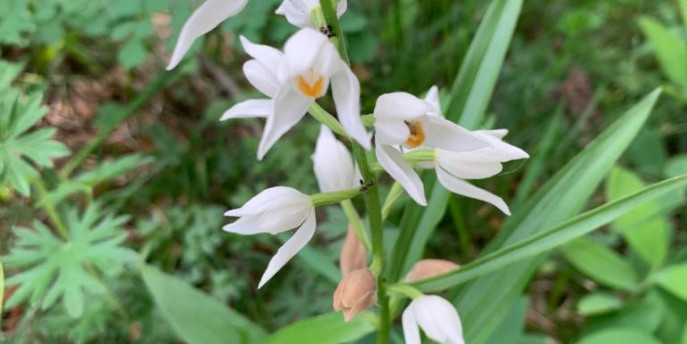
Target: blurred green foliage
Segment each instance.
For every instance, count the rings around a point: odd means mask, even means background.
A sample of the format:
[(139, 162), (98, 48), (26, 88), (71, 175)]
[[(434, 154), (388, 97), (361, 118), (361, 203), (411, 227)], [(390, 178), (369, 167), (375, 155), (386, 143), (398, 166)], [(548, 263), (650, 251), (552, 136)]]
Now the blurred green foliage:
[[(150, 266), (143, 269), (149, 286), (167, 283), (202, 290), (269, 332), (297, 320), (330, 311), (334, 285), (316, 265), (320, 256), (335, 263), (346, 228), (346, 217), (331, 208), (318, 214), (322, 220), (308, 259), (301, 255), (260, 292), (254, 290), (263, 268), (281, 242), (279, 238), (234, 236), (221, 231), (224, 210), (240, 205), (263, 188), (281, 183), (310, 193), (316, 190), (310, 158), (318, 128), (314, 122), (301, 123), (260, 163), (254, 161), (261, 121), (245, 120), (219, 124), (218, 117), (231, 105), (257, 93), (246, 84), (239, 67), (246, 58), (237, 44), (238, 34), (279, 47), (294, 29), (273, 13), (280, 0), (252, 0), (244, 11), (197, 44), (180, 78), (171, 80), (122, 126), (134, 133), (125, 143), (108, 141), (92, 153), (73, 176), (64, 177), (54, 166), (63, 166), (70, 150), (57, 140), (105, 127), (132, 100), (162, 69), (180, 28), (198, 1), (0, 0), (0, 250), (5, 269), (9, 312), (2, 313), (6, 339), (19, 342), (175, 342), (174, 336), (162, 316), (185, 311), (158, 308), (138, 275), (139, 260), (175, 275), (166, 277)], [(671, 0), (526, 1), (483, 127), (509, 128), (509, 142), (543, 156), (536, 162), (509, 164), (501, 175), (484, 184), (509, 199), (524, 200), (622, 113), (622, 109), (662, 84), (671, 96), (661, 99), (651, 118), (591, 203), (615, 200), (658, 180), (687, 173), (687, 2)], [(489, 340), (494, 343), (543, 343), (549, 337), (561, 342), (605, 343), (623, 341), (679, 343), (687, 334), (687, 220), (682, 189), (617, 220), (608, 228), (570, 244), (542, 264), (527, 291)], [(363, 112), (370, 113), (377, 95), (397, 89), (422, 95), (434, 83), (448, 91), (486, 8), (484, 1), (350, 0), (350, 9), (342, 19), (355, 69), (363, 86)], [(424, 254), (462, 262), (472, 261), (501, 228), (501, 217), (482, 204), (451, 196), (447, 216), (440, 218)], [(109, 98), (92, 99), (98, 123), (77, 116), (72, 107), (61, 111), (57, 101), (86, 79), (109, 89)], [(51, 116), (60, 110), (63, 116), (77, 118), (77, 129), (66, 127)], [(403, 219), (392, 215), (387, 237), (394, 238)], [(58, 237), (55, 218), (63, 218), (69, 238)], [(108, 84), (104, 76), (112, 71), (122, 79)], [(75, 151), (84, 145), (66, 142)], [(525, 321), (526, 311), (538, 315)], [(526, 191), (512, 197), (527, 182)], [(108, 214), (131, 214), (131, 219)], [(61, 299), (64, 307), (50, 307)]]

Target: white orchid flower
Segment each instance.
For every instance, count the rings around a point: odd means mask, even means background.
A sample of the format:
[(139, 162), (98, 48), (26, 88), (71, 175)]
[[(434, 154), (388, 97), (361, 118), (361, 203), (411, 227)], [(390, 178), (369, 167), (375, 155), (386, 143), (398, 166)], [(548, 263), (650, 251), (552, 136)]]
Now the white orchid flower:
[(424, 295), (414, 299), (402, 314), (402, 321), (405, 340), (406, 344), (421, 344), (420, 328), (424, 331), (427, 337), (439, 343), (446, 344), (464, 344), (461, 321), (456, 310), (450, 302), (438, 296), (430, 295)]
[(282, 52), (270, 46), (255, 44), (251, 42), (244, 36), (240, 36), (240, 40), (247, 54), (253, 58), (243, 65), (243, 71), (248, 81), (257, 89), (270, 99), (253, 99), (241, 102), (235, 105), (225, 112), (220, 120), (224, 120), (240, 118), (268, 117), (273, 113), (274, 107), (272, 98), (275, 96), (279, 88), (278, 69), (284, 60)]
[(274, 143), (298, 122), (302, 119), (316, 99), (325, 95), (330, 84), (339, 120), (346, 133), (367, 149), (371, 149), (370, 138), (362, 122), (360, 114), (360, 86), (357, 78), (325, 35), (315, 30), (306, 28), (297, 32), (285, 44), (284, 53), (269, 47), (251, 43), (243, 36), (241, 40), (247, 52), (254, 60), (248, 61), (244, 66), (244, 72), (251, 83), (271, 99), (267, 100), (252, 100), (238, 104), (227, 112), (221, 119), (249, 117), (267, 117), (267, 123), (258, 150), (258, 159), (261, 160)]
[(228, 18), (233, 16), (240, 12), (246, 5), (249, 0), (206, 0), (200, 7), (196, 9), (189, 19), (187, 20), (182, 29), (167, 69), (170, 70), (176, 67), (191, 47), (195, 40), (212, 30)]
[[(320, 5), (319, 0), (284, 0), (276, 11), (277, 14), (284, 15), (289, 23), (302, 28), (306, 27), (315, 28), (315, 25), (312, 19), (312, 14), (313, 10), (319, 9)], [(347, 8), (347, 0), (340, 0), (336, 8), (339, 19), (345, 12)]]
[(310, 241), (315, 232), (316, 224), (315, 210), (310, 197), (294, 189), (286, 187), (272, 187), (261, 192), (240, 208), (227, 211), (224, 216), (239, 217), (238, 220), (224, 227), (224, 231), (246, 235), (252, 235), (262, 233), (278, 234), (292, 229), (297, 228), (293, 236), (281, 247), (270, 261), (259, 283), (259, 289), (267, 282)]
[(314, 166), (315, 175), (321, 192), (331, 192), (354, 188), (358, 186), (356, 181), (360, 179), (357, 174), (357, 169), (350, 153), (344, 144), (337, 140), (331, 130), (322, 124), (317, 141), (316, 150), (312, 157)]
[[(496, 175), (502, 171), (503, 167), (502, 163), (513, 160), (528, 158), (528, 154), (519, 148), (502, 141), (502, 139), (509, 131), (503, 130), (478, 130), (471, 133), (489, 143), (489, 146), (469, 151), (457, 152), (444, 149), (435, 149), (435, 163), (430, 167), (435, 169), (440, 183), (449, 190), (457, 194), (487, 202), (495, 206), (509, 216), (511, 212), (503, 199), (487, 191), (476, 187), (463, 179), (483, 179)], [(431, 88), (425, 99), (432, 107), (431, 113), (439, 117), (443, 118), (439, 103), (438, 90), (436, 86)]]
[(399, 182), (413, 199), (422, 206), (427, 204), (423, 185), (419, 177), (410, 164), (404, 160), (401, 152), (395, 147), (402, 146), (407, 149), (430, 148), (438, 148), (453, 152), (465, 152), (490, 146), (489, 142), (454, 123), (436, 115), (432, 104), (407, 93), (397, 92), (379, 96), (374, 110), (376, 138), (376, 154), (381, 165), (395, 180)]

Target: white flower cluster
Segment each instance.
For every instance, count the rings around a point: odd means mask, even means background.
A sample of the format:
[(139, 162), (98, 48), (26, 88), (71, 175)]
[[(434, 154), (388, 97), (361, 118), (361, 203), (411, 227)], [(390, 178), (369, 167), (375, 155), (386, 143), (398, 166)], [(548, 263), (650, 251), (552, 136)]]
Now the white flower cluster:
[[(279, 139), (302, 119), (317, 99), (325, 96), (330, 87), (340, 125), (347, 137), (367, 150), (374, 149), (379, 164), (420, 205), (427, 205), (424, 186), (415, 169), (434, 169), (440, 183), (454, 193), (489, 202), (508, 215), (508, 205), (499, 197), (464, 180), (488, 178), (502, 172), (502, 162), (529, 157), (524, 151), (502, 141), (507, 130), (471, 131), (445, 119), (440, 108), (438, 87), (432, 87), (424, 99), (402, 92), (384, 94), (377, 99), (374, 111), (374, 146), (361, 118), (360, 105), (360, 82), (326, 35), (317, 30), (312, 13), (321, 10), (319, 0), (284, 0), (276, 12), (301, 29), (286, 41), (283, 51), (254, 43), (241, 36), (241, 42), (246, 52), (252, 59), (244, 63), (243, 70), (248, 81), (264, 95), (266, 99), (253, 99), (236, 104), (223, 115), (222, 120), (258, 117), (267, 119), (256, 157), (261, 160)], [(240, 219), (224, 227), (225, 231), (247, 235), (262, 233), (276, 234), (297, 228), (294, 235), (282, 246), (271, 260), (258, 285), (262, 288), (314, 235), (316, 226), (315, 207), (312, 197), (289, 187), (273, 187), (261, 192), (242, 207), (228, 211), (225, 215)], [(403, 315), (406, 340), (410, 343), (419, 343), (418, 323), (429, 337), (447, 343), (463, 343), (460, 319), (450, 303), (436, 296), (424, 296), (414, 300)], [(331, 130), (323, 124), (313, 157), (315, 174), (322, 193), (356, 188), (359, 178), (357, 168), (346, 146), (337, 140)], [(206, 0), (187, 21), (182, 30), (168, 68), (173, 69), (188, 51), (194, 41), (243, 9), (248, 0)], [(339, 0), (336, 11), (339, 18), (347, 9), (347, 0)], [(410, 159), (421, 155), (425, 159)]]

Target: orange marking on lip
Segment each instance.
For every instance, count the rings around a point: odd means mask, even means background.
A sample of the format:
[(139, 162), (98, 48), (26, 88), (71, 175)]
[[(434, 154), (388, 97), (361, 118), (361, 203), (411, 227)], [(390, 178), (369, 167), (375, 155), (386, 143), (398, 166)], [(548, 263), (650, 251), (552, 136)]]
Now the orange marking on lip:
[(409, 148), (416, 148), (423, 144), (426, 138), (425, 132), (421, 122), (417, 121), (404, 121), (408, 127), (410, 131), (410, 135), (405, 142), (405, 146)]
[(302, 76), (297, 76), (297, 85), (299, 90), (306, 96), (313, 98), (317, 98), (321, 96), (324, 90), (324, 78), (320, 75), (313, 83), (309, 82)]

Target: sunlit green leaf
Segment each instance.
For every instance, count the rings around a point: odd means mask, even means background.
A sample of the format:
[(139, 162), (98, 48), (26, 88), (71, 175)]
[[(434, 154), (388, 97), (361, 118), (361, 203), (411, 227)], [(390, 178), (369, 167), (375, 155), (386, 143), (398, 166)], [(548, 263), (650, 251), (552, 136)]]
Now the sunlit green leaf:
[(658, 273), (656, 279), (656, 283), (676, 296), (686, 301), (687, 301), (687, 264), (682, 264), (668, 267)]
[(636, 289), (638, 281), (636, 274), (631, 265), (615, 252), (603, 245), (589, 238), (580, 238), (569, 243), (561, 247), (561, 251), (567, 260), (575, 267), (593, 280), (601, 284), (616, 288), (632, 291)]
[(687, 43), (679, 36), (662, 25), (653, 19), (646, 17), (642, 17), (639, 22), (643, 32), (650, 42), (665, 74), (672, 81), (684, 87), (687, 87), (687, 57)]
[[(665, 218), (660, 205), (658, 201), (650, 202), (630, 213), (617, 219), (613, 224), (615, 229), (620, 232), (635, 251), (648, 262), (655, 266), (660, 265), (667, 257), (670, 232), (670, 226)], [(647, 185), (633, 172), (617, 167), (610, 172), (606, 186), (606, 196), (609, 201), (615, 200), (642, 189)]]
[(581, 298), (577, 305), (577, 309), (580, 314), (585, 316), (594, 315), (620, 309), (623, 305), (623, 301), (613, 294), (602, 292), (597, 292), (595, 293), (588, 294)]
[(634, 328), (614, 328), (597, 332), (584, 337), (576, 343), (583, 344), (607, 344), (612, 343), (635, 344), (662, 344), (650, 334)]
[(240, 314), (225, 306), (217, 300), (195, 289), (183, 281), (162, 272), (156, 268), (144, 265), (141, 269), (143, 279), (161, 312), (176, 334), (188, 344), (258, 343), (264, 335), (264, 331), (258, 326), (246, 319)]
[(353, 342), (371, 332), (375, 329), (367, 318), (369, 315), (365, 313), (359, 315), (348, 323), (344, 321), (342, 313), (332, 313), (306, 319), (285, 327), (268, 337), (261, 343), (266, 344), (299, 343), (306, 341), (310, 343), (327, 344), (333, 344)]

